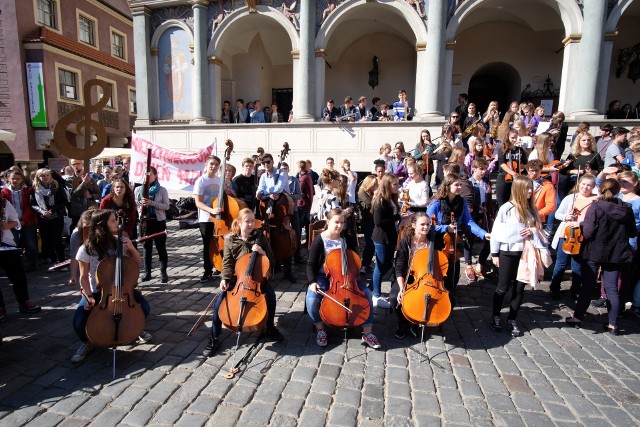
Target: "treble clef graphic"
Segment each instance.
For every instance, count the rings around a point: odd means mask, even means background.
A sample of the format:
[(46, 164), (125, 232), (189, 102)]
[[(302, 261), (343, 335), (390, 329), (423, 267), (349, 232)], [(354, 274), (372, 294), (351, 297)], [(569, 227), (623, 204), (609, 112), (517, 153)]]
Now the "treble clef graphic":
[[(61, 153), (70, 158), (87, 160), (98, 156), (106, 146), (107, 142), (107, 137), (105, 128), (100, 122), (92, 119), (90, 115), (100, 112), (104, 108), (111, 98), (111, 87), (109, 83), (98, 79), (91, 79), (84, 83), (83, 88), (83, 95), (86, 105), (70, 112), (61, 117), (55, 125), (54, 134), (54, 138), (56, 145)], [(79, 148), (75, 143), (70, 141), (67, 137), (67, 128), (74, 122), (76, 123), (75, 127), (77, 135), (84, 135), (84, 148)], [(103, 96), (94, 104), (91, 103), (91, 88), (99, 85), (102, 89)], [(92, 146), (91, 142), (92, 130), (94, 130), (96, 139)]]

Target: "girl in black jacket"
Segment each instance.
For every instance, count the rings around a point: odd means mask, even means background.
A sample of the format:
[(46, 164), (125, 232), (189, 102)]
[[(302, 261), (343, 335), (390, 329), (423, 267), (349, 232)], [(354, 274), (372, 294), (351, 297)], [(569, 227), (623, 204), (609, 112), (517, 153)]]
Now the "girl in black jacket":
[(374, 222), (374, 227), (372, 238), (375, 248), (375, 253), (376, 261), (372, 279), (373, 291), (373, 302), (376, 307), (385, 308), (389, 308), (390, 304), (385, 298), (381, 297), (381, 285), (382, 277), (393, 267), (393, 257), (398, 235), (397, 233), (396, 222), (400, 220), (400, 209), (398, 203), (398, 198), (399, 180), (395, 175), (387, 173), (381, 178), (380, 184), (372, 202), (372, 210)]
[(42, 243), (42, 252), (45, 258), (49, 258), (53, 264), (64, 261), (65, 257), (64, 250), (64, 243), (62, 239), (67, 200), (65, 190), (52, 176), (51, 170), (45, 168), (37, 169), (33, 185), (33, 191), (31, 195), (31, 207), (37, 212), (38, 222)]
[(598, 268), (602, 268), (602, 282), (608, 298), (608, 312), (609, 322), (607, 327), (611, 334), (618, 335), (617, 319), (619, 311), (619, 304), (618, 279), (625, 263), (633, 262), (633, 251), (628, 239), (637, 236), (637, 231), (634, 216), (631, 206), (616, 197), (620, 190), (620, 183), (614, 179), (608, 178), (599, 185), (599, 199), (591, 204), (587, 211), (585, 219), (581, 225), (584, 241), (582, 245), (581, 254), (583, 259), (582, 274), (583, 279), (578, 301), (573, 316), (565, 319), (568, 324), (579, 327), (589, 305), (590, 298), (596, 285), (596, 279)]

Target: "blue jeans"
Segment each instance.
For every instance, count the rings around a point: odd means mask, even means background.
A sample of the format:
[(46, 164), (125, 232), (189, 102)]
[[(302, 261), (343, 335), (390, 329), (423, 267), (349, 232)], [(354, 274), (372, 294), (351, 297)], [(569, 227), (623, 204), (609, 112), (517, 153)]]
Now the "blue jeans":
[[(314, 325), (322, 323), (322, 319), (319, 313), (323, 295), (317, 293), (309, 289), (308, 288), (306, 295), (306, 305), (307, 311)], [(371, 291), (367, 288), (365, 284), (358, 280), (358, 286), (360, 290), (364, 292), (371, 308), (369, 316), (363, 326), (367, 326), (373, 324), (373, 305)], [(316, 282), (319, 288), (326, 292), (330, 286), (327, 276), (321, 272), (316, 277)]]
[(570, 255), (562, 251), (562, 245), (565, 241), (565, 238), (560, 238), (558, 244), (557, 256), (550, 285), (550, 290), (553, 292), (559, 292), (562, 278), (567, 267), (570, 261), (571, 267), (571, 274), (572, 278), (571, 289), (572, 292), (578, 292), (581, 286), (582, 279), (581, 268), (582, 259), (581, 259), (580, 255)]
[[(75, 312), (73, 320), (73, 327), (76, 333), (82, 342), (87, 342), (88, 340), (86, 334), (85, 329), (91, 310), (86, 310), (84, 306), (87, 298), (83, 295)], [(135, 301), (141, 305), (145, 318), (147, 318), (150, 312), (150, 306), (139, 290), (135, 289), (133, 292)], [(97, 304), (100, 299), (101, 293), (99, 292), (93, 294)]]
[(382, 278), (392, 267), (394, 251), (394, 246), (395, 242), (391, 244), (386, 244), (374, 242), (375, 250), (375, 257), (376, 261), (372, 279), (373, 291), (373, 296), (377, 298), (381, 296), (381, 284)]

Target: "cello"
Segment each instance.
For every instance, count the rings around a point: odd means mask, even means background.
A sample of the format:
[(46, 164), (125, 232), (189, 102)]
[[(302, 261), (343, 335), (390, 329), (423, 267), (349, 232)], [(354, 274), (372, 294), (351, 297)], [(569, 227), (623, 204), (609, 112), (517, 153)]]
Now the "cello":
[(319, 289), (318, 292), (324, 296), (320, 306), (320, 315), (324, 323), (330, 326), (340, 328), (356, 327), (364, 324), (369, 317), (371, 309), (365, 292), (360, 290), (357, 280), (361, 266), (361, 260), (355, 252), (347, 248), (345, 239), (341, 237), (341, 249), (331, 251), (326, 257), (324, 267), (330, 285), (327, 293)]
[(406, 286), (403, 296), (401, 310), (405, 317), (413, 323), (428, 326), (438, 326), (448, 319), (451, 311), (451, 304), (448, 291), (444, 288), (444, 280), (448, 267), (448, 257), (442, 252), (436, 250), (432, 243), (431, 248), (420, 249), (413, 255), (406, 281)]
[(458, 246), (458, 235), (457, 224), (453, 211), (450, 214), (450, 224), (455, 226), (455, 232), (446, 232), (443, 239), (445, 246), (444, 251), (448, 256), (453, 257), (454, 261), (459, 259), (461, 255)]
[(124, 217), (119, 216), (116, 256), (103, 259), (98, 265), (96, 276), (98, 289), (102, 292), (101, 298), (92, 310), (88, 318), (85, 330), (87, 337), (91, 343), (99, 347), (112, 347), (128, 344), (136, 340), (144, 328), (145, 319), (142, 307), (134, 298), (134, 290), (137, 286), (139, 273), (139, 265), (131, 258), (124, 255), (122, 238)]
[[(295, 231), (291, 226), (291, 216), (298, 213), (295, 201), (287, 191), (283, 191), (277, 201), (271, 198), (260, 201), (259, 208), (261, 219), (269, 224), (269, 228), (268, 232), (270, 243), (272, 248), (278, 248), (275, 252), (275, 257), (276, 261), (281, 261), (286, 260), (294, 255), (298, 243)], [(288, 142), (284, 142), (280, 156), (279, 163), (274, 173), (274, 182), (277, 183), (280, 177), (280, 169), (282, 164), (290, 150)]]
[(223, 174), (222, 183), (219, 189), (218, 197), (212, 200), (212, 207), (217, 207), (224, 210), (210, 219), (214, 224), (213, 237), (210, 241), (209, 248), (209, 252), (212, 263), (218, 271), (222, 271), (222, 266), (224, 246), (224, 236), (230, 232), (233, 220), (237, 217), (240, 210), (247, 207), (244, 201), (228, 195), (224, 190), (224, 184), (226, 169), (226, 163), (230, 158), (230, 156), (233, 151), (233, 141), (227, 140), (225, 144), (227, 146), (222, 161), (221, 169)]

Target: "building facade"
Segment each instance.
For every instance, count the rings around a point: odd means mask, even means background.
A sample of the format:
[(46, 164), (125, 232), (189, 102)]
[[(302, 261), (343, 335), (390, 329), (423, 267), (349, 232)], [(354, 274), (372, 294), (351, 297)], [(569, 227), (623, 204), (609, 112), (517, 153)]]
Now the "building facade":
[[(120, 147), (128, 142), (136, 115), (136, 100), (132, 18), (127, 0), (1, 0), (0, 5), (0, 35), (3, 49), (0, 57), (0, 95), (0, 127), (16, 135), (14, 141), (5, 141), (4, 152), (16, 161), (34, 163), (42, 161), (42, 149), (57, 150), (52, 140), (54, 128), (59, 118), (70, 111), (79, 109), (105, 128), (111, 146)], [(112, 97), (103, 110), (98, 113), (90, 109), (102, 96), (102, 89), (97, 86), (85, 87), (85, 83), (92, 79), (104, 80), (111, 86)], [(69, 140), (82, 131), (71, 126), (68, 130)], [(88, 127), (89, 132), (96, 133)]]
[[(390, 103), (396, 101), (399, 88), (407, 90), (415, 122), (389, 134), (415, 141), (420, 128), (443, 123), (442, 118), (458, 105), (458, 93), (467, 93), (483, 112), (490, 100), (497, 99), (503, 112), (511, 100), (531, 100), (565, 112), (570, 119), (602, 120), (610, 100), (617, 99), (635, 106), (640, 100), (640, 92), (635, 80), (640, 72), (640, 41), (634, 28), (640, 27), (640, 0), (304, 0), (299, 2), (284, 0), (185, 0), (179, 1), (129, 0), (133, 13), (138, 96), (137, 130), (143, 134), (180, 150), (190, 150), (206, 144), (212, 134), (252, 141), (253, 146), (243, 149), (249, 153), (262, 143), (275, 149), (282, 144), (271, 137), (304, 141), (302, 150), (314, 153), (325, 146), (328, 131), (324, 123), (316, 123), (327, 100), (332, 98), (339, 107), (347, 94), (357, 100), (360, 95)], [(276, 102), (281, 112), (293, 109), (293, 122), (307, 127), (274, 128), (270, 125), (238, 130), (237, 125), (218, 128), (224, 100), (230, 100), (232, 108), (239, 97), (245, 101), (261, 100), (264, 106)], [(380, 131), (365, 123), (330, 131), (331, 138), (356, 153), (378, 146)]]

